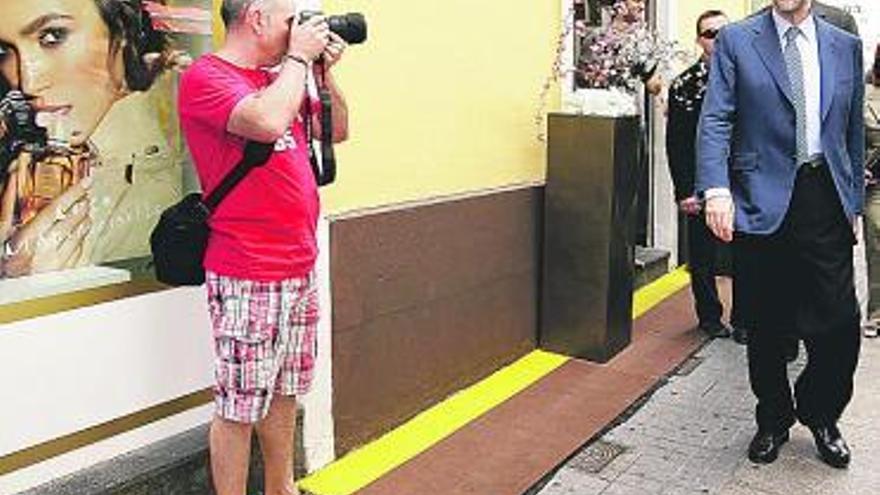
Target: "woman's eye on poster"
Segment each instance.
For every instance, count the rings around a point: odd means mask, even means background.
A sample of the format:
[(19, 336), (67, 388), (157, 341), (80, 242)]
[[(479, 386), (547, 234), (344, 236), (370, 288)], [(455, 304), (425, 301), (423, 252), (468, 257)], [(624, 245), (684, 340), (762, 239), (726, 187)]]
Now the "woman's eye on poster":
[[(16, 288), (14, 277), (96, 266), (116, 268), (128, 279), (150, 275), (148, 236), (161, 211), (195, 186), (188, 179), (186, 155), (182, 147), (173, 103), (178, 71), (196, 56), (211, 49), (211, 0), (45, 0), (0, 2), (0, 198), (0, 284), (5, 297)], [(76, 278), (82, 269), (63, 273)], [(69, 210), (74, 204), (77, 208), (75, 216)]]

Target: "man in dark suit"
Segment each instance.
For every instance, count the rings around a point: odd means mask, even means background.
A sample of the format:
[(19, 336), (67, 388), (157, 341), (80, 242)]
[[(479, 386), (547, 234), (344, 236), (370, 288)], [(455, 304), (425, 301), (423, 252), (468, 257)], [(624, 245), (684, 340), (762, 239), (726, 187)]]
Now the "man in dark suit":
[[(724, 13), (718, 10), (708, 10), (697, 18), (697, 41), (703, 52), (699, 60), (675, 79), (669, 88), (666, 134), (666, 147), (669, 166), (679, 210), (687, 217), (688, 262), (691, 279), (691, 286), (700, 330), (711, 337), (722, 338), (732, 335), (730, 328), (721, 321), (722, 305), (719, 299), (716, 283), (716, 265), (720, 243), (706, 226), (700, 203), (694, 193), (694, 177), (696, 165), (695, 141), (698, 121), (708, 81), (708, 67), (715, 39), (721, 27), (727, 24), (728, 20)], [(746, 337), (743, 325), (737, 323), (734, 315), (734, 340), (744, 344)]]
[[(830, 465), (843, 468), (850, 463), (850, 451), (836, 424), (851, 398), (860, 344), (859, 314), (853, 280), (852, 247), (855, 241), (853, 227), (862, 211), (864, 196), (863, 154), (864, 146), (862, 47), (860, 40), (812, 14), (812, 0), (773, 0), (773, 10), (723, 28), (717, 39), (699, 131), (696, 190), (705, 198), (707, 225), (722, 241), (731, 242), (736, 231), (737, 277), (746, 281), (754, 323), (748, 344), (750, 383), (758, 401), (756, 416), (758, 430), (749, 447), (749, 459), (762, 463), (774, 462), (796, 419), (812, 430), (821, 458)], [(805, 343), (810, 360), (796, 382), (793, 400), (783, 353), (784, 330), (792, 328)]]
[(837, 7), (814, 1), (813, 10), (814, 14), (819, 18), (855, 36), (859, 36), (858, 27), (855, 18), (849, 12)]
[[(843, 9), (817, 1), (813, 1), (812, 11), (815, 16), (855, 36), (859, 36), (858, 27), (855, 19), (850, 13)], [(756, 15), (767, 14), (772, 7), (768, 6), (760, 10)]]

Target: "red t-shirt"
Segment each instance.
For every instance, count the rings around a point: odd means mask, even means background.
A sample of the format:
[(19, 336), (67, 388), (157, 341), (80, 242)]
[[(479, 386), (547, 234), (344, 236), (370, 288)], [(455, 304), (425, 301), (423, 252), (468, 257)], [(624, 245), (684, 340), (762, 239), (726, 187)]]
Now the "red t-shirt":
[[(309, 163), (303, 119), (301, 114), (294, 121), (288, 133), (276, 143), (274, 153), (263, 166), (255, 168), (226, 196), (212, 215), (209, 222), (211, 232), (204, 263), (206, 269), (222, 275), (252, 280), (272, 281), (305, 276), (312, 270), (317, 254), (316, 229), (319, 207), (317, 188)], [(227, 132), (227, 125), (231, 112), (239, 101), (270, 84), (273, 76), (267, 71), (240, 68), (214, 55), (205, 55), (191, 65), (182, 76), (179, 91), (179, 111), (183, 132), (204, 192), (211, 192), (242, 157), (246, 139)]]

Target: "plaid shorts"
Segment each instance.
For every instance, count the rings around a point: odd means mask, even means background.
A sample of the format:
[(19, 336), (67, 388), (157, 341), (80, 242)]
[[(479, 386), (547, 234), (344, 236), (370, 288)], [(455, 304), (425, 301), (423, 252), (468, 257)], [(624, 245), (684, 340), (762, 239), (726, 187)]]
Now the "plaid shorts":
[(318, 298), (314, 273), (305, 277), (273, 282), (263, 282), (226, 277), (209, 271), (206, 275), (207, 294), (213, 330), (215, 353), (215, 381), (214, 394), (217, 414), (224, 419), (242, 423), (256, 423), (267, 415), (271, 399), (275, 392), (289, 397), (308, 393), (311, 386), (317, 352), (316, 331), (318, 316)]

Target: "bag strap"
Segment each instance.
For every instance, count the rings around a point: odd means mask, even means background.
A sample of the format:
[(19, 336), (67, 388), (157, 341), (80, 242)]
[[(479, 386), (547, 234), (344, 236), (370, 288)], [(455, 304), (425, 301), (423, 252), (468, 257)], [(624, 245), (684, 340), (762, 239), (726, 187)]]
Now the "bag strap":
[(237, 186), (253, 168), (263, 165), (268, 159), (274, 151), (274, 143), (261, 143), (254, 141), (248, 141), (245, 147), (243, 157), (235, 167), (225, 176), (221, 182), (203, 201), (209, 211), (213, 211), (231, 190)]

